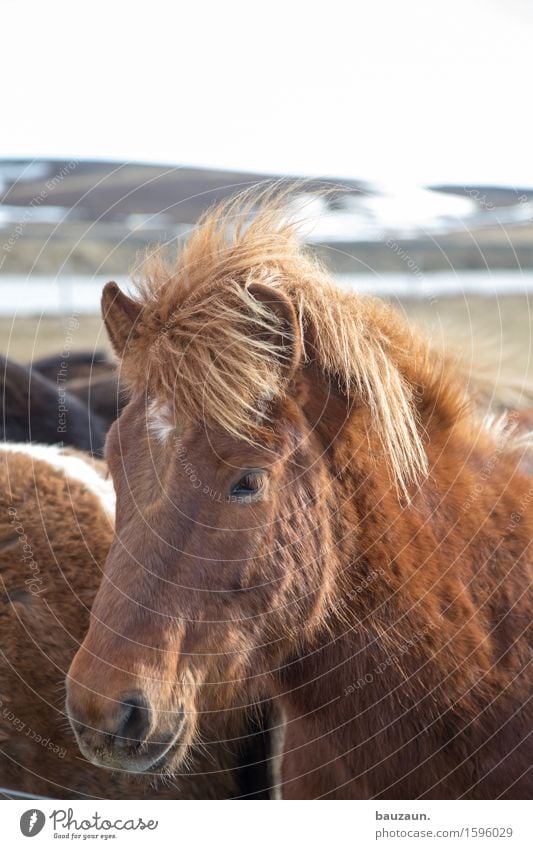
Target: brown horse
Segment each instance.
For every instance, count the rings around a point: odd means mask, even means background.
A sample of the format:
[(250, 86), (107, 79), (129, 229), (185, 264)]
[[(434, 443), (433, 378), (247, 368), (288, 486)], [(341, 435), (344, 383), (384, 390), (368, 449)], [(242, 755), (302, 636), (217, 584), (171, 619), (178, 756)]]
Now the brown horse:
[(82, 759), (64, 712), (64, 677), (88, 627), (89, 613), (113, 535), (114, 491), (103, 464), (77, 452), (65, 451), (56, 447), (25, 444), (0, 445), (0, 788), (57, 798), (87, 797), (104, 798), (186, 798), (209, 799), (263, 795), (271, 782), (265, 770), (264, 738), (259, 726), (255, 735), (246, 737), (251, 732), (250, 723), (241, 722), (239, 729), (219, 728), (219, 740), (209, 740), (204, 729), (204, 747), (187, 766), (186, 774), (162, 780), (155, 774), (143, 776), (103, 770)]
[(99, 455), (103, 449), (107, 427), (102, 419), (83, 397), (81, 401), (65, 382), (60, 379), (53, 382), (31, 367), (27, 368), (0, 356), (0, 441), (31, 442), (50, 444), (60, 443)]
[(171, 774), (196, 745), (202, 718), (272, 700), (283, 717), (285, 734), (282, 765), (283, 796), (301, 798), (521, 798), (533, 791), (528, 771), (531, 759), (530, 599), (533, 482), (521, 464), (525, 449), (509, 421), (484, 422), (469, 397), (459, 371), (385, 303), (338, 290), (316, 263), (302, 252), (291, 226), (272, 200), (257, 208), (239, 200), (207, 215), (172, 269), (159, 257), (149, 263), (132, 299), (110, 282), (103, 292), (103, 317), (133, 396), (107, 437), (107, 457), (117, 493), (116, 532), (84, 642), (69, 671), (67, 709), (82, 752), (95, 763), (139, 772), (165, 768)]
[(67, 361), (61, 353), (36, 360), (31, 365), (31, 369), (56, 384), (62, 383), (71, 397), (74, 396), (88, 408), (93, 417), (97, 417), (106, 430), (116, 418), (127, 401), (118, 383), (115, 364), (109, 360), (102, 351), (86, 352), (70, 353)]

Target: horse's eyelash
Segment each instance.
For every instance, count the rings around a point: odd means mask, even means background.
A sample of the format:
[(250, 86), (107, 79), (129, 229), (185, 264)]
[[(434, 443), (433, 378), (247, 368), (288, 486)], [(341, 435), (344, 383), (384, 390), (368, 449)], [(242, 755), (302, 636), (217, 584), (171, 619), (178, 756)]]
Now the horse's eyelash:
[(250, 474), (245, 476), (242, 480), (247, 486), (252, 489), (255, 485), (260, 486), (263, 482), (263, 477), (258, 474)]

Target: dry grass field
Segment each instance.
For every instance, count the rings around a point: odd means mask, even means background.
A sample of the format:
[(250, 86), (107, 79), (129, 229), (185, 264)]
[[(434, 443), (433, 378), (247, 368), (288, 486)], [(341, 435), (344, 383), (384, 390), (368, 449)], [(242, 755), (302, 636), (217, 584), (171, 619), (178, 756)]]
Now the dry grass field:
[[(519, 383), (525, 380), (533, 383), (533, 303), (526, 296), (512, 296), (497, 298), (474, 296), (428, 300), (422, 299), (396, 301), (396, 306), (421, 326), (428, 329), (437, 341), (447, 341), (453, 346), (460, 342), (467, 356), (478, 366), (487, 360), (491, 367), (497, 369), (501, 366), (506, 375), (512, 374)], [(0, 317), (0, 352), (22, 363), (30, 362), (37, 357), (55, 353), (67, 347), (71, 352), (96, 348), (100, 350), (111, 351), (100, 317), (96, 315), (80, 315), (78, 326), (73, 326), (71, 319), (53, 316), (39, 318), (19, 317), (15, 319)]]
[(99, 315), (80, 315), (77, 319), (78, 326), (73, 325), (71, 318), (59, 316), (27, 317), (0, 317), (0, 353), (22, 363), (28, 363), (36, 358), (67, 349), (72, 352), (97, 349), (107, 351), (111, 351), (103, 323)]

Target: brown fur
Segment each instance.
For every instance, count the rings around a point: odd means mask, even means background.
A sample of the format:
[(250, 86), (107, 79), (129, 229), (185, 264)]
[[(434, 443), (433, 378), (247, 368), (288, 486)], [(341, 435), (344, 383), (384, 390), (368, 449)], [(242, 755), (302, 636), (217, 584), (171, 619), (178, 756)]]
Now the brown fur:
[(96, 411), (79, 400), (64, 383), (50, 380), (34, 369), (29, 369), (0, 356), (0, 441), (19, 442), (23, 441), (50, 444), (60, 443), (101, 456), (105, 440), (106, 428)]
[(117, 374), (102, 374), (94, 376), (77, 378), (69, 382), (69, 392), (84, 402), (91, 411), (96, 414), (103, 423), (107, 429), (120, 413), (126, 402), (126, 397), (119, 384)]
[[(212, 212), (195, 233), (174, 270), (152, 263), (134, 301), (110, 284), (103, 293), (104, 317), (134, 396), (108, 435), (107, 454), (117, 493), (117, 536), (110, 552), (87, 636), (69, 672), (69, 712), (75, 727), (90, 725), (95, 731), (79, 738), (81, 747), (103, 762), (143, 770), (146, 756), (120, 754), (102, 735), (115, 721), (114, 705), (132, 688), (142, 688), (156, 718), (145, 750), (175, 736), (166, 761), (169, 773), (181, 763), (196, 740), (201, 716), (274, 699), (285, 719), (283, 791), (287, 797), (518, 798), (531, 794), (529, 637), (533, 482), (520, 467), (522, 451), (506, 424), (483, 426), (455, 369), (382, 302), (338, 291), (298, 246), (291, 228), (269, 204), (250, 222), (251, 203), (245, 202), (243, 226), (234, 226), (240, 202)], [(253, 501), (229, 498), (232, 486), (249, 469), (262, 469), (263, 487)], [(178, 731), (174, 719), (182, 710), (186, 718)], [(173, 436), (160, 432), (166, 417)]]
[[(47, 463), (24, 454), (0, 452), (0, 646), (0, 785), (15, 790), (59, 798), (85, 797), (104, 798), (226, 798), (239, 795), (240, 741), (209, 745), (188, 764), (187, 774), (163, 780), (156, 775), (142, 778), (93, 766), (81, 757), (64, 712), (64, 677), (88, 625), (89, 613), (112, 538), (112, 524), (96, 496), (80, 482), (66, 478)], [(104, 473), (106, 469), (95, 461), (94, 465)]]
[[(126, 402), (125, 394), (118, 382), (115, 364), (100, 351), (71, 354), (66, 361), (62, 354), (50, 356), (33, 361), (31, 368), (36, 371), (56, 385), (59, 378), (70, 394), (84, 403), (85, 407), (91, 411), (107, 429), (116, 418)], [(49, 442), (41, 436), (42, 441)]]

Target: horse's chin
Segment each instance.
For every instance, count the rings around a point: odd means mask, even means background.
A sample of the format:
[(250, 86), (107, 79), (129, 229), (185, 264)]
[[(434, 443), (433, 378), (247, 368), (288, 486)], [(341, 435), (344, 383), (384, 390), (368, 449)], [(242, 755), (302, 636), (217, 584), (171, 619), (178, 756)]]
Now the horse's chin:
[(178, 770), (187, 756), (194, 735), (193, 726), (187, 728), (187, 723), (183, 723), (176, 735), (162, 753), (158, 752), (154, 757), (150, 757), (148, 753), (133, 755), (118, 755), (110, 750), (92, 750), (78, 738), (78, 745), (82, 754), (90, 763), (101, 768), (141, 775), (170, 774)]

